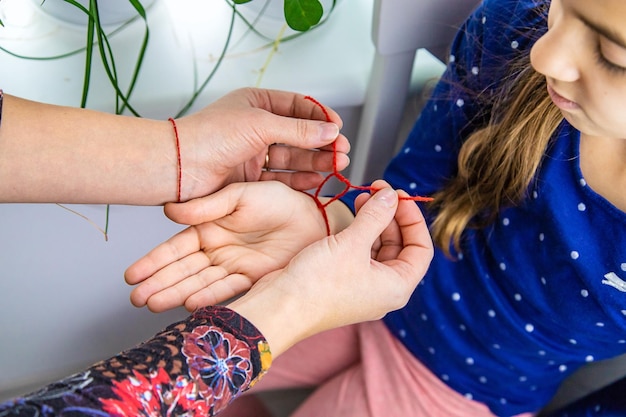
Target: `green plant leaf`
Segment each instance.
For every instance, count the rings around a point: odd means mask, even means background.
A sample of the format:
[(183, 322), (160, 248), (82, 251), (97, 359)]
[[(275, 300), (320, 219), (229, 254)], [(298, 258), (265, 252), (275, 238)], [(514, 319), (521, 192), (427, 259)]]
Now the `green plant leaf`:
[(294, 30), (303, 32), (308, 30), (320, 22), (323, 14), (323, 7), (319, 0), (284, 0), (284, 11), (287, 24)]
[(233, 0), (233, 3), (236, 4), (244, 4), (249, 2), (253, 0)]
[(147, 18), (145, 10), (142, 4), (137, 0), (129, 0), (129, 1), (134, 8), (135, 8), (138, 13), (144, 20)]
[(81, 107), (85, 108), (87, 104), (87, 100), (90, 82), (90, 77), (92, 68), (93, 46), (94, 39), (95, 33), (95, 23), (94, 19), (88, 19), (87, 34), (85, 56), (86, 61), (85, 64), (85, 70), (83, 82), (83, 89), (81, 101)]

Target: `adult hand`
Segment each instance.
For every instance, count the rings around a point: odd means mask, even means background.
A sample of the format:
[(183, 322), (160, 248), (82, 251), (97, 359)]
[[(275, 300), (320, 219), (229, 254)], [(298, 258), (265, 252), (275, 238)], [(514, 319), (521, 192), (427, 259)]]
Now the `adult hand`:
[[(264, 180), (277, 180), (299, 190), (314, 188), (324, 179), (319, 172), (333, 171), (333, 141), (337, 152), (337, 168), (342, 171), (348, 164), (349, 141), (338, 132), (342, 125), (340, 117), (331, 108), (326, 108), (331, 122), (326, 122), (326, 116), (320, 107), (300, 94), (273, 90), (244, 88), (230, 93), (198, 112), (176, 121), (180, 139), (182, 174), (182, 199), (186, 200), (215, 192), (229, 183), (236, 182)], [(266, 155), (269, 155), (269, 170), (263, 170), (266, 163)]]
[[(320, 172), (333, 171), (333, 141), (337, 152), (336, 167), (341, 170), (348, 165), (349, 142), (338, 132), (342, 121), (334, 111), (327, 109), (329, 124), (322, 108), (299, 94), (258, 89), (242, 89), (230, 93), (199, 111), (176, 121), (179, 141), (175, 141), (172, 125), (167, 121), (117, 115), (97, 111), (44, 104), (4, 94), (2, 126), (0, 130), (0, 202), (46, 202), (100, 204), (158, 205), (169, 201), (184, 200), (205, 196), (232, 182), (267, 180), (278, 180), (296, 189), (311, 189), (323, 180)], [(263, 171), (269, 148), (269, 171)]]
[(414, 201), (398, 200), (398, 196), (408, 196), (402, 190), (396, 194), (385, 182), (377, 181), (373, 186), (379, 190), (370, 199), (368, 195), (359, 196), (357, 203), (359, 210), (353, 223), (340, 233), (323, 239), (311, 245), (298, 254), (285, 269), (268, 274), (257, 282), (248, 293), (228, 305), (257, 326), (269, 341), (273, 354), (277, 355), (293, 344), (315, 333), (353, 323), (381, 318), (388, 312), (403, 307), (426, 272), (433, 255), (433, 246), (423, 217)]
[(324, 221), (313, 199), (278, 182), (239, 183), (232, 184), (209, 196), (179, 204), (170, 203), (165, 206), (167, 216), (177, 222), (191, 226), (155, 248), (128, 268), (125, 274), (126, 281), (132, 285), (141, 284), (131, 292), (131, 302), (136, 306), (147, 305), (150, 310), (159, 312), (183, 305), (190, 311), (202, 306), (223, 302), (248, 290), (260, 277), (274, 270), (283, 268), (301, 249), (326, 235)]

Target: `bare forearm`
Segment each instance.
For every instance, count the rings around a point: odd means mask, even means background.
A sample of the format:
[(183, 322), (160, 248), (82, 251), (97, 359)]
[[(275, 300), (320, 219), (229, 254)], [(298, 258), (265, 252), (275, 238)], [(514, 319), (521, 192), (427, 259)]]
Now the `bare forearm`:
[(0, 129), (0, 202), (108, 203), (157, 205), (176, 199), (177, 181), (177, 162), (175, 138), (171, 125), (166, 121), (157, 121), (109, 114), (79, 109), (42, 104), (5, 95), (2, 122)]

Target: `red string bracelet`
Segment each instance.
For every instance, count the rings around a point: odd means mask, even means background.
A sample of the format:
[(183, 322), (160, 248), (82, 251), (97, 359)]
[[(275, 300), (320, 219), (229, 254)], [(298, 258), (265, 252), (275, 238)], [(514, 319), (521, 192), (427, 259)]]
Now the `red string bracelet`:
[(177, 126), (175, 121), (172, 117), (167, 120), (169, 120), (173, 127), (175, 137), (175, 141), (177, 154), (177, 165), (178, 169), (177, 178), (177, 202), (181, 202), (181, 196), (182, 174), (181, 153), (179, 136)]
[[(317, 206), (321, 212), (325, 223), (327, 235), (331, 234), (329, 221), (326, 211), (326, 207), (333, 202), (344, 196), (351, 188), (358, 190), (371, 191), (375, 192), (380, 190), (371, 186), (358, 186), (352, 185), (348, 179), (339, 172), (338, 168), (336, 142), (333, 142), (333, 172), (326, 176), (313, 195), (305, 193), (313, 198)], [(319, 198), (319, 195), (324, 185), (333, 177), (337, 178), (341, 182), (345, 184), (344, 190), (329, 199), (326, 203), (322, 203)], [(321, 109), (325, 116), (327, 122), (331, 122), (331, 119), (327, 110), (323, 105), (311, 96), (305, 96), (305, 99), (311, 101)], [(406, 200), (424, 202), (429, 202), (434, 199), (430, 197), (414, 196), (410, 196), (408, 197), (400, 197), (399, 200)]]

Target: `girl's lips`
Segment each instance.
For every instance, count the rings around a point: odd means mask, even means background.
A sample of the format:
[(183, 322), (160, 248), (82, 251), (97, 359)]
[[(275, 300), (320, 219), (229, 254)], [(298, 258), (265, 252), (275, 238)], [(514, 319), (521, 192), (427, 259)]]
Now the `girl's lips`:
[(560, 95), (549, 85), (547, 87), (550, 96), (554, 104), (559, 108), (563, 110), (576, 110), (580, 108), (580, 107), (577, 103), (567, 99)]

